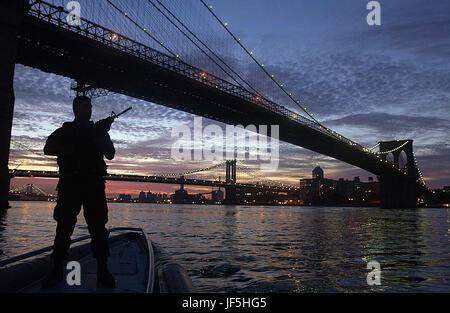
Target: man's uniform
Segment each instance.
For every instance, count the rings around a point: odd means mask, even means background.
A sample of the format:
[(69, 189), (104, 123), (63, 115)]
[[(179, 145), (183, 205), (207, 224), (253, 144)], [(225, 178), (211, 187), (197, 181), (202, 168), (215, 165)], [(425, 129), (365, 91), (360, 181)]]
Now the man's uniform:
[(107, 241), (108, 235), (105, 225), (108, 220), (108, 212), (105, 194), (105, 184), (104, 177), (107, 166), (103, 159), (105, 151), (114, 151), (114, 146), (107, 131), (103, 130), (92, 122), (82, 125), (67, 121), (63, 126), (52, 133), (47, 140), (46, 148), (58, 148), (57, 160), (60, 177), (57, 188), (58, 192), (57, 201), (53, 216), (57, 223), (53, 254), (54, 260), (61, 261), (66, 258), (70, 243), (70, 239), (77, 221), (77, 216), (80, 212), (82, 205), (84, 215), (91, 238), (91, 246), (94, 256), (99, 260), (106, 260), (109, 254), (109, 250)]

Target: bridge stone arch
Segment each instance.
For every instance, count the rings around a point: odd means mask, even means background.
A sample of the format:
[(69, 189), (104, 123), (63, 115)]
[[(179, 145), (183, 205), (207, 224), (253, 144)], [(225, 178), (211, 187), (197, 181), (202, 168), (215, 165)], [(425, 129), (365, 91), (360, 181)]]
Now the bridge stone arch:
[(384, 160), (388, 160), (388, 155), (392, 154), (393, 158), (393, 163), (397, 168), (401, 168), (400, 161), (400, 156), (403, 152), (406, 156), (406, 164), (405, 168), (408, 176), (412, 177), (416, 177), (417, 169), (414, 161), (413, 146), (413, 140), (408, 139), (406, 140), (382, 141), (378, 142), (379, 144), (379, 149), (380, 157)]
[(383, 154), (382, 157), (383, 160), (395, 165), (396, 161), (394, 154), (395, 153), (390, 152), (389, 153)]
[(399, 168), (402, 169), (406, 169), (408, 165), (408, 161), (409, 159), (404, 150), (402, 150), (399, 154), (399, 161), (398, 159), (399, 164)]

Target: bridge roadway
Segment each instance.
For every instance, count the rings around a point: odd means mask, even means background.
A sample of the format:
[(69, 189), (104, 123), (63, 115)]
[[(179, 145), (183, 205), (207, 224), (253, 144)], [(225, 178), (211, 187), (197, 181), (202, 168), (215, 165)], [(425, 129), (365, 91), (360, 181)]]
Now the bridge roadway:
[(233, 125), (280, 125), (280, 140), (332, 157), (358, 167), (379, 176), (394, 177), (400, 179), (406, 175), (401, 171), (361, 146), (308, 120), (289, 110), (233, 84), (204, 72), (183, 62), (177, 58), (166, 55), (120, 35), (99, 25), (83, 20), (81, 26), (71, 26), (66, 23), (66, 13), (62, 10), (39, 1), (32, 1), (36, 3), (29, 11), (20, 28), (18, 50), (16, 62), (28, 66), (81, 81), (97, 87), (166, 106)]
[[(297, 187), (281, 186), (274, 186), (255, 184), (233, 183), (229, 183), (222, 181), (216, 181), (196, 179), (182, 179), (177, 177), (151, 176), (112, 174), (107, 174), (104, 178), (109, 181), (117, 181), (138, 182), (151, 183), (174, 184), (179, 185), (182, 183), (185, 185), (208, 186), (215, 187), (224, 187), (222, 188), (234, 187), (245, 190), (253, 190), (289, 193), (299, 192), (301, 190)], [(10, 170), (9, 173), (11, 178), (16, 177), (27, 177), (50, 178), (59, 178), (59, 173), (56, 171), (44, 171), (22, 170)]]

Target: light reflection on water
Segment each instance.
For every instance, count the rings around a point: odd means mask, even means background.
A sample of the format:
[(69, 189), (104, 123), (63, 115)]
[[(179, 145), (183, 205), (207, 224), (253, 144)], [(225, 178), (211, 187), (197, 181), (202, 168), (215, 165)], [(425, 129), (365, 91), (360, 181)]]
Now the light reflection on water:
[[(450, 292), (450, 209), (385, 210), (374, 208), (266, 207), (240, 206), (205, 206), (183, 205), (127, 204), (109, 204), (109, 227), (127, 226), (142, 227), (152, 239), (173, 256), (188, 271), (199, 292), (308, 292), (427, 291)], [(1, 259), (52, 244), (56, 224), (52, 218), (54, 203), (40, 202), (12, 202), (12, 207), (0, 219), (0, 248), (3, 252)], [(370, 260), (379, 261), (382, 271), (381, 286), (368, 286), (366, 282), (367, 271), (366, 266)], [(86, 234), (87, 229), (81, 213), (74, 237)]]

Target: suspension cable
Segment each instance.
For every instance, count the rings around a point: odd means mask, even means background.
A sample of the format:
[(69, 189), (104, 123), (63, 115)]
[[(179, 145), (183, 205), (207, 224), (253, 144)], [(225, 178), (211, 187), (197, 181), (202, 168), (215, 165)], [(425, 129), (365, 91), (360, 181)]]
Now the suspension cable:
[(207, 9), (212, 15), (219, 23), (238, 44), (250, 57), (261, 69), (288, 97), (317, 124), (335, 136), (337, 136), (328, 129), (328, 128), (324, 126), (316, 119), (303, 107), (299, 103), (300, 101), (293, 98), (291, 93), (290, 93), (282, 86), (284, 85), (279, 83), (275, 80), (274, 76), (269, 73), (261, 63), (257, 61), (252, 52), (248, 50), (236, 36), (227, 28), (227, 24), (222, 21), (212, 10), (212, 7), (208, 6), (203, 0), (199, 0)]
[(236, 165), (238, 169), (240, 169), (244, 170), (247, 175), (251, 176), (255, 179), (259, 181), (263, 181), (264, 179), (267, 181), (264, 181), (270, 185), (272, 185), (271, 184), (276, 186), (279, 185), (283, 186), (284, 185), (288, 186), (292, 188), (297, 188), (297, 187), (292, 185), (283, 183), (279, 181), (275, 181), (270, 179), (251, 168), (239, 160), (238, 159), (237, 165)]
[[(217, 66), (236, 83), (241, 87), (244, 88), (240, 82), (238, 81), (219, 64), (203, 49), (196, 43), (175, 23), (158, 7), (157, 7), (153, 1), (149, 0), (146, 0), (159, 12), (184, 36), (193, 44), (206, 56)], [(190, 32), (190, 30), (168, 9), (159, 1), (157, 1), (165, 10)], [(202, 43), (210, 52), (211, 50), (206, 45)], [(222, 63), (226, 64), (222, 61)], [(178, 54), (177, 57), (179, 57)]]
[(226, 164), (226, 162), (222, 162), (212, 166), (205, 168), (194, 170), (182, 173), (171, 173), (167, 174), (167, 173), (155, 175), (156, 176), (163, 176), (161, 177), (169, 176), (173, 177), (174, 176), (183, 176), (200, 172), (204, 172), (217, 168)]
[[(232, 68), (219, 56), (206, 44), (190, 29), (169, 9), (159, 0), (156, 0), (170, 15), (188, 31), (195, 39), (199, 42), (222, 63), (234, 74), (242, 81), (254, 92), (260, 96), (260, 92), (257, 90), (247, 81), (238, 73)], [(230, 77), (232, 76), (227, 73)], [(151, 0), (147, 1), (151, 2)]]
[(119, 8), (109, 0), (106, 0), (110, 5), (124, 16), (131, 22), (146, 34), (160, 46), (164, 49), (174, 57), (177, 58), (177, 54), (176, 54), (167, 47), (165, 46), (163, 42), (159, 40), (151, 34), (148, 32), (146, 28), (140, 25), (136, 22), (130, 17), (129, 18), (128, 14)]
[(368, 149), (369, 151), (373, 151), (375, 149), (380, 146), (380, 143), (377, 143), (376, 145)]
[(378, 155), (384, 154), (388, 154), (392, 152), (394, 152), (402, 148), (407, 144), (408, 144), (408, 141), (405, 142), (397, 147), (390, 150), (388, 151), (378, 152), (374, 153)]

